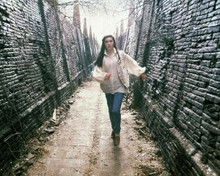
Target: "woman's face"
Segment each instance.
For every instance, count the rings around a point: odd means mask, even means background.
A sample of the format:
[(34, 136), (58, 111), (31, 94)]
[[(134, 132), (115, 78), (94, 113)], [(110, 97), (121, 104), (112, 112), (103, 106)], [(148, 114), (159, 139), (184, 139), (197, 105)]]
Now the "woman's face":
[(114, 46), (114, 42), (112, 37), (107, 37), (104, 42), (105, 42), (105, 46), (107, 50), (112, 49)]

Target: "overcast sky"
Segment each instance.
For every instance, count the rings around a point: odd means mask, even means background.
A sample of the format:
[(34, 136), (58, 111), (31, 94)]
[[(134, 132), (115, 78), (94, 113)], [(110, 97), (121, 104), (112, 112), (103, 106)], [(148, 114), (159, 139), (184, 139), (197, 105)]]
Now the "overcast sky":
[[(81, 27), (83, 30), (84, 17), (88, 18), (87, 19), (87, 23), (88, 31), (90, 25), (92, 26), (92, 30), (95, 34), (97, 38), (99, 43), (100, 43), (103, 36), (108, 34), (112, 34), (112, 36), (115, 32), (117, 27), (119, 27), (119, 31), (120, 33), (120, 28), (121, 20), (124, 20), (124, 29), (126, 28), (127, 24), (128, 12), (128, 8), (127, 4), (128, 4), (127, 0), (101, 0), (98, 2), (102, 2), (106, 4), (107, 11), (102, 8), (93, 10), (92, 6), (89, 10), (84, 6), (82, 6), (80, 10), (81, 16)], [(65, 8), (62, 8), (62, 11), (65, 11), (65, 14), (71, 17), (73, 16), (73, 6), (69, 6)], [(58, 0), (59, 3), (70, 2), (74, 0), (72, 0)], [(81, 3), (83, 3), (83, 0), (81, 0)], [(89, 11), (93, 11), (92, 13)], [(113, 12), (116, 11), (118, 12)]]

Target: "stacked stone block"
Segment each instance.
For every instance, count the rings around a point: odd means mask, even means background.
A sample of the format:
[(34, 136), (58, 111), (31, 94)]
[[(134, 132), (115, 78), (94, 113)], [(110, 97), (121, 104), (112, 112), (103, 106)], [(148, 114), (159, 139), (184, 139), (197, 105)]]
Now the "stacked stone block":
[[(149, 124), (154, 117), (156, 122), (148, 126), (155, 135), (159, 145), (163, 151), (167, 150), (163, 143), (163, 137), (167, 136), (168, 143), (176, 143), (170, 135), (173, 131), (168, 128), (174, 128), (182, 134), (192, 145), (196, 153), (200, 155), (200, 160), (195, 162), (192, 155), (189, 164), (182, 162), (183, 166), (190, 172), (183, 172), (176, 163), (176, 158), (170, 155), (176, 156), (177, 149), (181, 151), (185, 149), (182, 156), (183, 160), (189, 158), (189, 154), (183, 146), (177, 144), (176, 148), (163, 153), (164, 158), (168, 161), (172, 172), (181, 175), (193, 174), (190, 169), (195, 169), (194, 175), (201, 175), (201, 170), (207, 175), (203, 167), (210, 166), (216, 173), (220, 174), (219, 153), (219, 134), (220, 128), (219, 124), (220, 112), (220, 76), (219, 72), (220, 68), (219, 42), (220, 30), (219, 24), (220, 20), (220, 2), (216, 0), (195, 0), (191, 1), (163, 0), (145, 1), (140, 23), (142, 24), (139, 33), (127, 34), (135, 37), (146, 35), (135, 45), (144, 46), (131, 49), (128, 53), (138, 53), (139, 58), (143, 65), (147, 67), (147, 79), (143, 86), (143, 96), (151, 97), (145, 100), (147, 105), (143, 109), (147, 112), (145, 117)], [(197, 163), (198, 168), (193, 167), (196, 165), (190, 163)], [(152, 112), (147, 106), (153, 107)], [(157, 115), (153, 112), (162, 112)], [(157, 105), (156, 110), (152, 104)], [(169, 122), (170, 127), (165, 126)], [(162, 133), (167, 130), (167, 134)], [(201, 161), (206, 166), (202, 166)], [(125, 42), (125, 46), (129, 45)]]
[[(70, 96), (81, 80), (87, 77), (91, 71), (87, 69), (92, 66), (83, 64), (86, 59), (83, 52), (79, 48), (84, 48), (84, 42), (77, 43), (75, 26), (65, 19), (58, 12), (56, 1), (36, 0), (30, 0), (26, 1), (20, 0), (2, 0), (0, 3), (0, 123), (0, 176), (6, 170), (19, 155), (21, 148), (41, 125), (52, 115), (54, 109)], [(83, 38), (78, 37), (81, 42)]]

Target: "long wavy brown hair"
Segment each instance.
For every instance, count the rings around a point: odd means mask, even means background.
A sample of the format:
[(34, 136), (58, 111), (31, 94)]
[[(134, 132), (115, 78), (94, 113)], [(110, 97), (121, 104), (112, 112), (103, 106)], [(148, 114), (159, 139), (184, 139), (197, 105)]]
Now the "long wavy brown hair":
[(106, 49), (105, 44), (105, 39), (109, 37), (111, 37), (113, 41), (114, 45), (114, 47), (116, 50), (116, 52), (120, 60), (120, 54), (119, 56), (118, 50), (116, 46), (115, 38), (111, 35), (106, 35), (108, 36), (104, 36), (102, 40), (102, 43), (100, 52), (96, 61), (95, 60), (95, 65), (99, 66), (100, 67), (104, 66), (103, 65), (103, 60), (105, 49)]

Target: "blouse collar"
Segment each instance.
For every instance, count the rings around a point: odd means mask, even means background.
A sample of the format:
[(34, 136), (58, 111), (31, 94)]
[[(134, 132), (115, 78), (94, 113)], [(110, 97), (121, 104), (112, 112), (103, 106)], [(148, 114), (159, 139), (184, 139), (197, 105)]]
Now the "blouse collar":
[[(113, 48), (114, 52), (114, 56), (116, 54), (116, 50), (117, 49)], [(104, 53), (107, 57), (107, 53), (106, 48)]]

